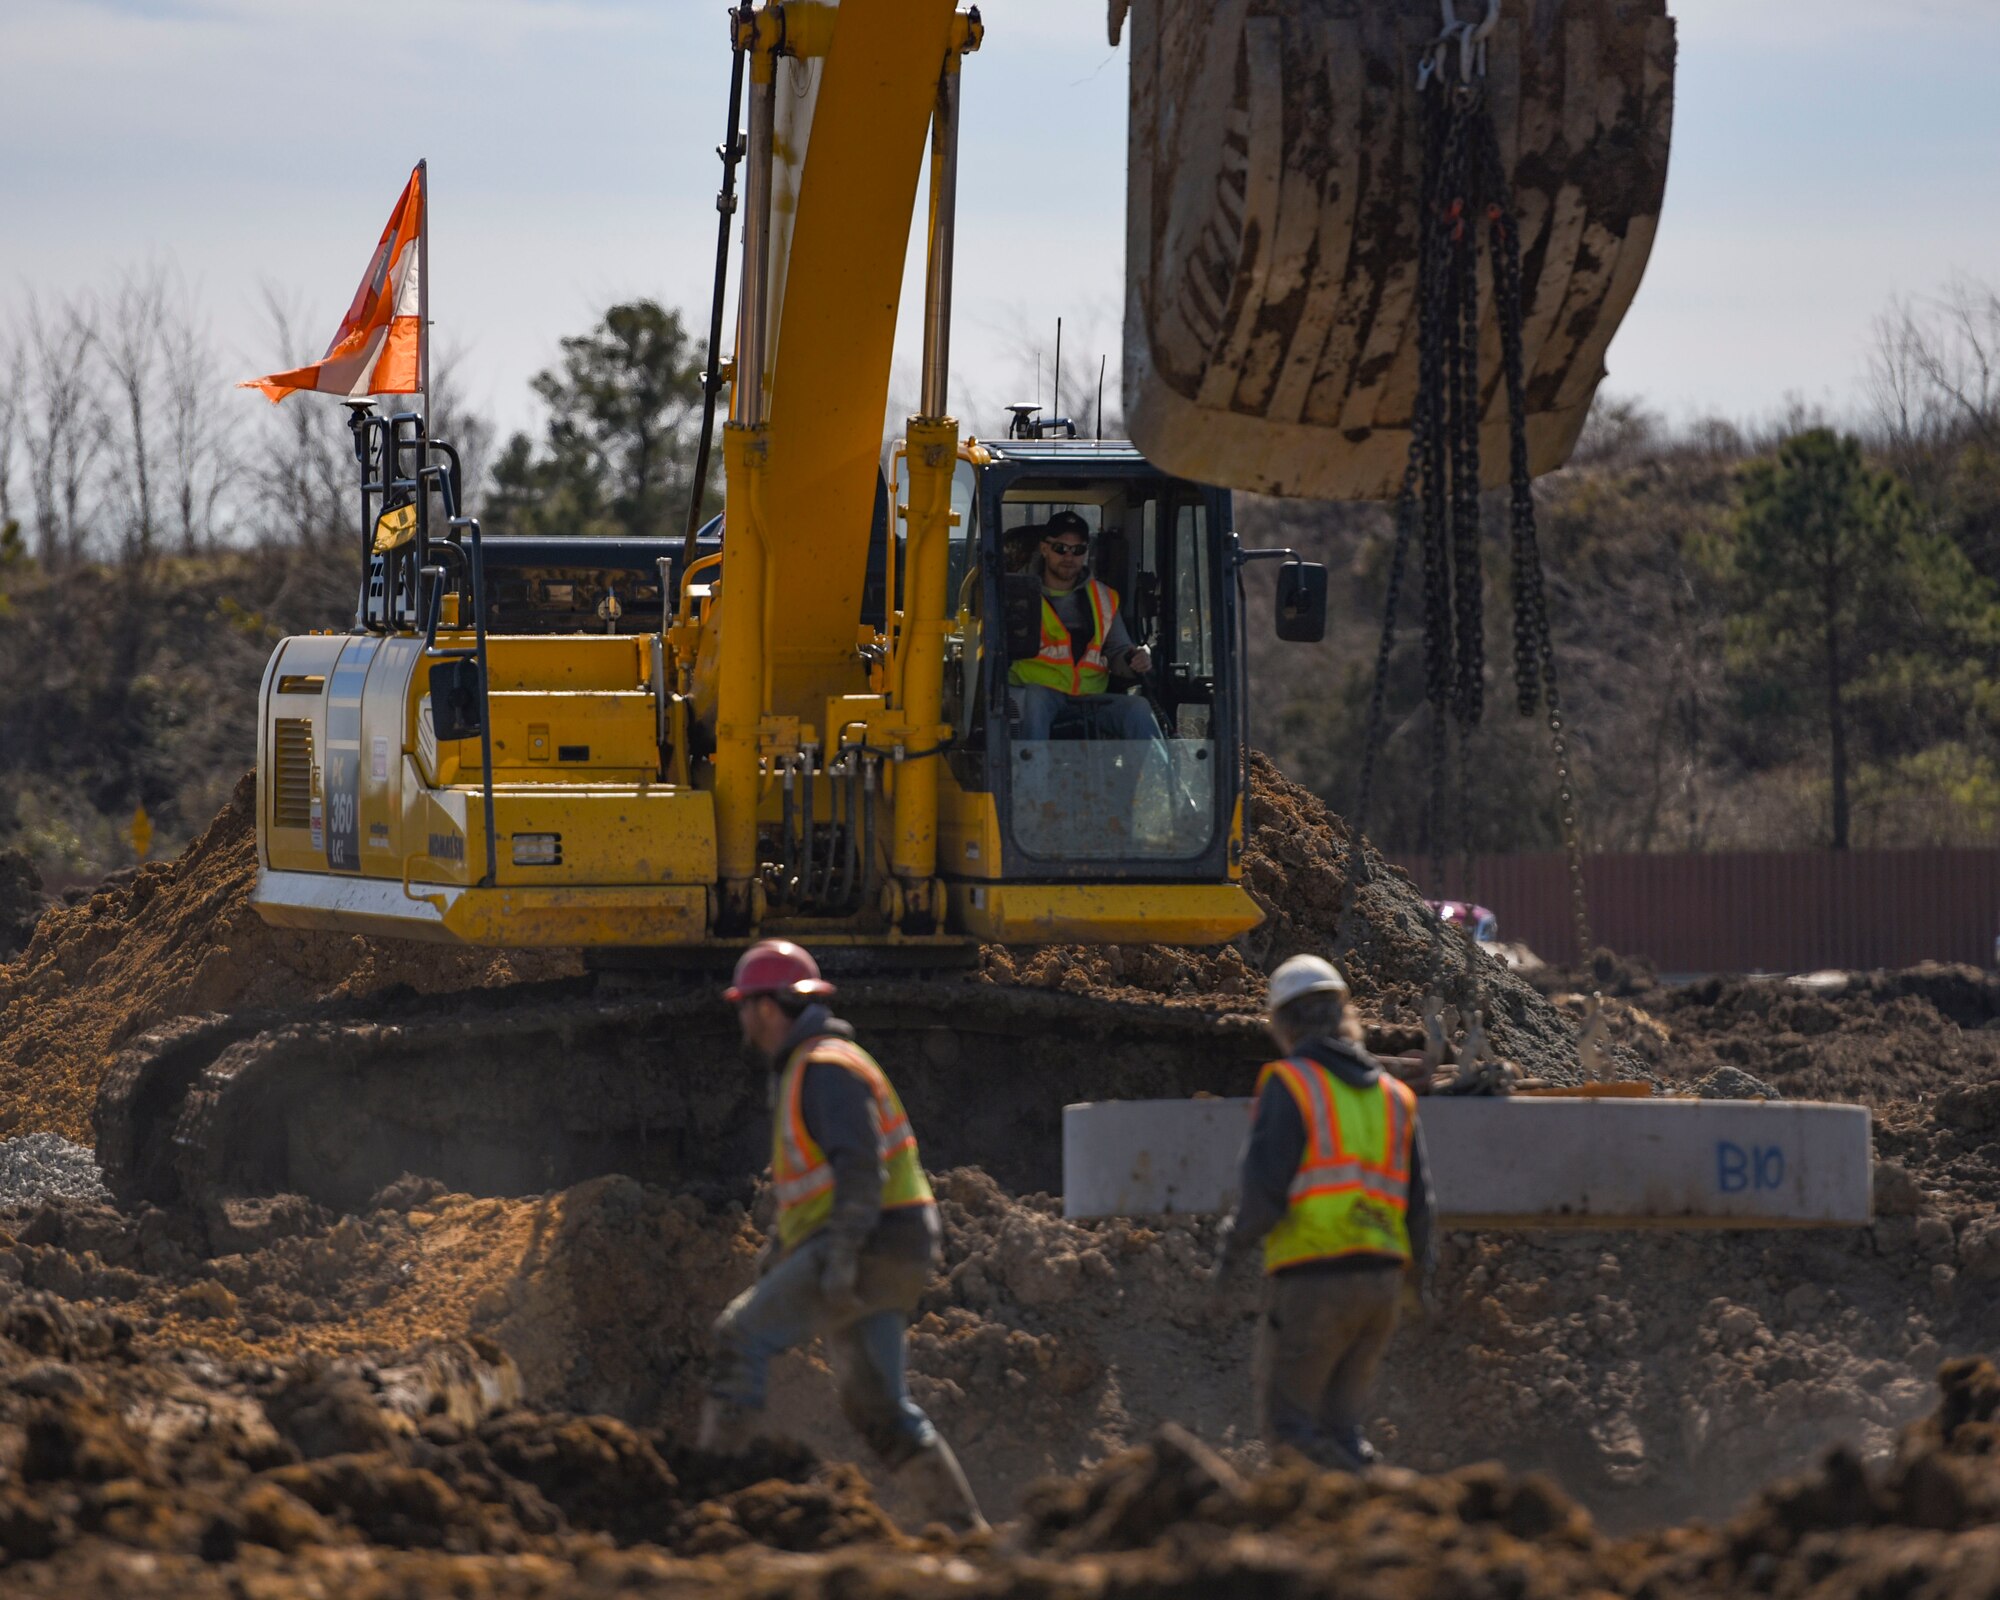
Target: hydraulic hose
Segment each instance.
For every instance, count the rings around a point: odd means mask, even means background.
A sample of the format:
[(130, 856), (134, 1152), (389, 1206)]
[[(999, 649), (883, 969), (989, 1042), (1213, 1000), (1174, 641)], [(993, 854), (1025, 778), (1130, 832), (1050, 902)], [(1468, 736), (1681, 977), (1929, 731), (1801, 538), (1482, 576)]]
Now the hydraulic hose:
[(724, 144), (717, 149), (724, 166), (723, 184), (716, 201), (719, 215), (715, 265), (703, 384), (703, 415), (693, 472), (684, 536), (681, 569), (684, 574), (697, 558), (697, 532), (701, 525), (718, 399), (722, 385), (719, 350), (725, 308), (731, 223), (736, 211), (736, 170), (744, 149), (739, 131), (746, 52), (738, 46), (733, 55), (727, 127)]

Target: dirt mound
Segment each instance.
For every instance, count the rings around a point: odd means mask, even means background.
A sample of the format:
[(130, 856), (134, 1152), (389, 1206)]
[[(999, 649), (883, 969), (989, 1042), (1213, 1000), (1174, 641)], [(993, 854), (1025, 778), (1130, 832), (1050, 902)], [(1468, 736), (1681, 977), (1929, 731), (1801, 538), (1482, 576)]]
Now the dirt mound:
[[(1433, 1316), (1398, 1335), (1370, 1428), (1392, 1461), (1433, 1471), (1489, 1456), (1516, 1470), (1548, 1470), (1612, 1527), (1732, 1509), (1742, 1494), (1840, 1440), (1878, 1458), (1922, 1405), (1926, 1376), (1946, 1354), (1978, 1352), (2000, 1321), (2000, 1228), (1922, 1165), (1911, 1179), (1912, 1210), (1853, 1233), (1579, 1236), (1447, 1235)], [(292, 1200), (234, 1205), (224, 1254), (209, 1257), (194, 1220), (171, 1212), (53, 1204), (13, 1218), (0, 1238), (0, 1293), (47, 1292), (125, 1319), (134, 1349), (152, 1358), (199, 1350), (224, 1361), (391, 1360), (402, 1350), (477, 1337), (507, 1353), (529, 1405), (596, 1412), (691, 1437), (715, 1312), (750, 1280), (759, 1235), (744, 1211), (609, 1177), (536, 1199), (471, 1199), (414, 1183), (385, 1193), (365, 1215), (339, 1218)], [(1189, 1427), (1241, 1471), (1263, 1462), (1250, 1428), (1248, 1366), (1259, 1288), (1248, 1275), (1218, 1295), (1204, 1285), (1213, 1221), (1071, 1223), (1047, 1196), (1014, 1197), (976, 1169), (937, 1174), (949, 1269), (926, 1293), (910, 1342), (914, 1393), (956, 1443), (984, 1499), (1008, 1508), (1032, 1482), (1122, 1450), (1169, 1420)], [(860, 1457), (817, 1356), (788, 1355), (774, 1371), (773, 1415), (828, 1459)]]
[[(1663, 1597), (1751, 1592), (1837, 1596), (1885, 1593), (1976, 1594), (2000, 1575), (1989, 1526), (2000, 1519), (2000, 1375), (1985, 1361), (1966, 1360), (1942, 1369), (1940, 1409), (1904, 1434), (1890, 1463), (1873, 1471), (1850, 1450), (1835, 1450), (1818, 1470), (1770, 1489), (1720, 1531), (1695, 1527), (1612, 1541), (1551, 1481), (1481, 1464), (1429, 1479), (1391, 1471), (1364, 1479), (1316, 1473), (1294, 1462), (1248, 1481), (1176, 1429), (1074, 1481), (1047, 1485), (1030, 1498), (1023, 1534), (1030, 1550), (1064, 1559), (1095, 1558), (1109, 1587), (1122, 1594), (1206, 1592), (1331, 1592), (1364, 1596), (1503, 1591), (1544, 1595), (1612, 1592)], [(985, 1592), (1028, 1593), (1020, 1581)]]
[(1696, 1076), (1720, 1063), (1735, 1066), (1775, 1085), (1788, 1097), (1848, 1100), (1887, 1110), (1969, 1081), (1990, 1081), (2000, 1075), (2000, 981), (1975, 969), (1932, 965), (1900, 972), (1818, 974), (1804, 979), (1711, 979), (1649, 995), (1647, 1004), (1675, 1035), (1674, 1074)]
[(72, 906), (53, 907), (42, 915), (25, 950), (0, 971), (0, 1134), (47, 1130), (88, 1144), (91, 1106), (108, 1059), (121, 1043), (158, 1023), (189, 1015), (297, 1005), (302, 1001), (364, 995), (404, 985), (425, 993), (526, 982), (580, 971), (572, 954), (475, 951), (278, 930), (266, 926), (248, 903), (256, 875), (253, 778), (246, 775), (208, 829), (175, 862), (148, 865)]
[(518, 1405), (519, 1376), (499, 1349), (479, 1339), (425, 1347), (392, 1366), (359, 1361), (223, 1362), (148, 1358), (134, 1348), (129, 1323), (27, 1295), (0, 1312), (0, 1448), (14, 1467), (0, 1493), (0, 1548), (9, 1557), (87, 1571), (106, 1546), (215, 1564), (236, 1561), (253, 1548), (298, 1557), (316, 1550), (437, 1550), (462, 1555), (536, 1556), (573, 1563), (615, 1540), (693, 1557), (753, 1543), (765, 1549), (808, 1551), (865, 1541), (892, 1547), (905, 1543), (850, 1469), (822, 1468), (803, 1450), (770, 1448), (741, 1461), (719, 1461), (604, 1416), (552, 1416)]
[[(983, 952), (983, 969), (994, 981), (1127, 999), (1147, 996), (1218, 1011), (1253, 1011), (1261, 1004), (1264, 974), (1291, 955), (1305, 953), (1337, 960), (1353, 986), (1356, 1006), (1378, 1048), (1410, 1049), (1421, 1041), (1420, 1002), (1434, 989), (1462, 1008), (1471, 992), (1466, 946), (1446, 932), (1409, 878), (1364, 840), (1359, 854), (1363, 872), (1346, 925), (1342, 921), (1356, 864), (1353, 831), (1313, 793), (1290, 780), (1262, 754), (1252, 753), (1243, 883), (1266, 920), (1235, 945), (1211, 952), (1160, 946), (1047, 947), (1025, 952), (991, 948)], [(1561, 1083), (1578, 1079), (1574, 1033), (1527, 982), (1481, 955), (1476, 970), (1494, 1048), (1532, 1075)], [(1642, 1064), (1621, 1054), (1620, 1066), (1640, 1076)]]
[(2000, 1374), (1982, 1360), (1947, 1363), (1938, 1407), (1872, 1460), (1842, 1447), (1814, 1470), (1765, 1490), (1720, 1527), (1690, 1525), (1616, 1538), (1552, 1480), (1489, 1461), (1430, 1476), (1392, 1467), (1362, 1477), (1320, 1472), (1289, 1456), (1245, 1471), (1177, 1425), (1028, 1491), (1012, 1529), (961, 1544), (900, 1533), (852, 1469), (822, 1465), (800, 1448), (766, 1447), (742, 1461), (720, 1461), (687, 1449), (682, 1431), (544, 1409), (518, 1399), (519, 1376), (502, 1350), (479, 1338), (430, 1344), (397, 1360), (228, 1361), (147, 1353), (123, 1319), (28, 1293), (0, 1308), (0, 1550), (12, 1588), (111, 1595), (547, 1596), (582, 1593), (882, 1597), (1269, 1594), (1642, 1594), (1665, 1600), (1753, 1591), (1780, 1594), (1988, 1593), (1999, 1574), (1990, 1529), (2000, 1518)]

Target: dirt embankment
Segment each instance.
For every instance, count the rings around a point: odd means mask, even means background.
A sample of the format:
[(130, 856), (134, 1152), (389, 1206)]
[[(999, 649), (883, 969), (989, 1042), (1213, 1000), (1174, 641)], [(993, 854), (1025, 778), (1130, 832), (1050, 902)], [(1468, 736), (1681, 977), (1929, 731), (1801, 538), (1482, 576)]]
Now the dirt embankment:
[[(1447, 1235), (1432, 1316), (1398, 1335), (1371, 1429), (1393, 1461), (1434, 1471), (1489, 1457), (1513, 1470), (1548, 1469), (1611, 1527), (1728, 1511), (1754, 1486), (1842, 1440), (1875, 1457), (1922, 1407), (1930, 1374), (1945, 1356), (1987, 1350), (2000, 1320), (2000, 1227), (1993, 1219), (1995, 1187), (1956, 1188), (1948, 1170), (1962, 1144), (2000, 1152), (2000, 1134), (1952, 1104), (1927, 1110), (1912, 1147), (1938, 1150), (1943, 1166), (1915, 1161), (1872, 1229), (1827, 1234)], [(414, 1181), (393, 1186), (361, 1215), (342, 1218), (285, 1197), (241, 1210), (226, 1255), (195, 1220), (169, 1211), (50, 1206), (12, 1221), (0, 1247), (0, 1295), (42, 1291), (125, 1318), (136, 1350), (161, 1357), (196, 1349), (230, 1360), (365, 1357), (383, 1362), (427, 1343), (480, 1337), (507, 1353), (533, 1406), (608, 1414), (689, 1437), (696, 1417), (712, 1316), (748, 1281), (759, 1237), (745, 1212), (609, 1177), (536, 1199), (472, 1199)], [(1212, 1251), (1213, 1221), (1074, 1223), (1047, 1196), (1014, 1197), (976, 1169), (938, 1174), (948, 1268), (926, 1296), (910, 1342), (914, 1393), (958, 1444), (983, 1497), (1010, 1508), (1033, 1481), (1126, 1448), (1168, 1420), (1186, 1425), (1245, 1470), (1262, 1460), (1250, 1431), (1248, 1366), (1258, 1290), (1248, 1277), (1216, 1295), (1201, 1280)], [(773, 1405), (787, 1429), (837, 1460), (857, 1455), (818, 1359), (797, 1354), (778, 1364)]]
[[(404, 1182), (345, 1219), (285, 1197), (242, 1209), (221, 1241), (168, 1211), (53, 1206), (0, 1221), (0, 1317), (31, 1307), (83, 1330), (45, 1346), (0, 1325), (0, 1541), (20, 1561), (0, 1578), (121, 1592), (200, 1593), (269, 1575), (271, 1591), (549, 1593), (674, 1583), (689, 1591), (922, 1595), (953, 1581), (982, 1594), (1081, 1594), (1223, 1591), (1259, 1562), (1285, 1593), (1341, 1579), (1385, 1592), (1648, 1593), (1855, 1591), (1907, 1552), (1914, 1574), (1977, 1574), (1991, 1492), (1989, 1379), (1961, 1369), (1933, 1432), (1898, 1446), (1942, 1359), (1991, 1350), (2000, 1301), (2000, 1009), (1980, 975), (1934, 970), (1800, 986), (1755, 982), (1668, 993), (1632, 981), (1609, 1007), (1626, 1058), (1657, 1079), (1691, 1085), (1726, 1067), (1785, 1093), (1832, 1092), (1878, 1109), (1878, 1221), (1852, 1233), (1449, 1237), (1432, 1318), (1398, 1337), (1371, 1430), (1398, 1464), (1448, 1476), (1358, 1484), (1264, 1464), (1246, 1432), (1254, 1285), (1205, 1290), (1211, 1224), (1068, 1223), (1046, 1196), (1013, 1196), (976, 1169), (939, 1176), (949, 1270), (928, 1293), (911, 1341), (914, 1392), (961, 1447), (983, 1497), (1005, 1516), (1043, 1474), (1089, 1476), (1033, 1495), (1007, 1555), (963, 1551), (968, 1577), (889, 1535), (860, 1478), (789, 1456), (753, 1501), (686, 1454), (713, 1312), (748, 1279), (757, 1236), (744, 1211), (610, 1177), (537, 1198), (478, 1200)], [(28, 1105), (84, 1107), (112, 1042), (175, 1014), (522, 977), (513, 959), (381, 947), (271, 933), (251, 913), (247, 795), (180, 861), (43, 921), (25, 961), (0, 969), (0, 1045), (16, 1128)], [(1246, 880), (1273, 915), (1246, 950), (987, 953), (991, 979), (1243, 1011), (1267, 962), (1339, 943), (1348, 843), (1336, 820), (1263, 766)], [(1358, 898), (1349, 967), (1378, 1036), (1393, 1035), (1457, 949), (1435, 944), (1410, 886), (1385, 871)], [(773, 1414), (832, 1459), (856, 1455), (816, 1356), (780, 1362)], [(1561, 1064), (1580, 995), (1547, 1000), (1496, 977), (1496, 1031), (1514, 1055)], [(404, 1417), (379, 1439), (302, 1433), (283, 1395), (330, 1385)], [(1855, 1452), (1715, 1534), (1686, 1530), (1619, 1541), (1601, 1531), (1732, 1512), (1746, 1493), (1838, 1440)], [(1172, 1439), (1128, 1456), (1170, 1420), (1217, 1452)], [(799, 1566), (775, 1567), (762, 1547), (820, 1552)], [(1562, 1492), (1513, 1475), (1551, 1470)], [(561, 1484), (600, 1484), (572, 1506)]]
[(1869, 1463), (1848, 1449), (1758, 1496), (1728, 1522), (1612, 1537), (1551, 1480), (1484, 1463), (1430, 1476), (1389, 1468), (1362, 1478), (1312, 1471), (1293, 1459), (1245, 1473), (1184, 1430), (1169, 1426), (1079, 1475), (1038, 1483), (1010, 1527), (966, 1542), (899, 1531), (855, 1472), (785, 1448), (726, 1463), (686, 1449), (681, 1431), (541, 1410), (518, 1399), (520, 1377), (502, 1350), (480, 1338), (430, 1344), (397, 1361), (231, 1360), (149, 1353), (121, 1318), (26, 1293), (0, 1310), (0, 1586), (10, 1592), (167, 1596), (543, 1596), (617, 1593), (823, 1597), (1075, 1597), (1334, 1592), (1399, 1600), (1418, 1594), (1623, 1595), (1669, 1600), (1745, 1592), (1812, 1596), (1989, 1595), (2000, 1574), (2000, 1375), (1982, 1361), (1946, 1365), (1937, 1409)]
[[(1613, 1012), (1627, 1042), (1659, 1047), (1662, 1076), (1707, 1071), (1716, 1040), (1791, 1051), (1801, 996), (1834, 1009), (1839, 1025), (1799, 1036), (1845, 1061), (1857, 1095), (1886, 1109), (1881, 1215), (1871, 1229), (1829, 1234), (1450, 1235), (1439, 1270), (1436, 1315), (1398, 1336), (1371, 1430), (1399, 1465), (1445, 1476), (1359, 1486), (1265, 1463), (1246, 1433), (1254, 1285), (1205, 1290), (1211, 1224), (1069, 1223), (1046, 1196), (1014, 1196), (972, 1169), (938, 1176), (948, 1256), (911, 1336), (913, 1391), (960, 1447), (984, 1499), (1001, 1515), (1028, 1508), (1006, 1556), (963, 1551), (978, 1593), (1081, 1594), (1110, 1561), (1134, 1595), (1244, 1583), (1247, 1539), (1289, 1586), (1362, 1581), (1557, 1594), (1598, 1586), (1617, 1593), (1851, 1592), (1907, 1549), (1922, 1572), (1975, 1571), (1988, 1462), (1966, 1449), (1905, 1470), (1896, 1431), (1924, 1411), (1940, 1361), (1991, 1349), (2000, 1314), (2000, 1087), (1980, 1034), (1923, 999), (1926, 1043), (1963, 1063), (1943, 1092), (1909, 1082), (1908, 1018), (1877, 1037), (1875, 988), (1937, 980), (1881, 978), (1836, 997), (1764, 985), (1650, 1012), (1626, 999)], [(57, 1301), (128, 1329), (106, 1361), (255, 1398), (346, 1361), (340, 1381), (403, 1394), (425, 1351), (465, 1346), (519, 1386), (514, 1410), (323, 1457), (174, 1457), (140, 1471), (114, 1450), (108, 1479), (74, 1452), (22, 1486), (40, 1508), (0, 1527), (52, 1528), (53, 1553), (9, 1574), (130, 1592), (214, 1592), (248, 1572), (269, 1573), (278, 1595), (338, 1572), (343, 1592), (578, 1593), (617, 1582), (773, 1593), (922, 1594), (944, 1581), (940, 1551), (911, 1553), (884, 1532), (780, 1570), (762, 1546), (796, 1551), (806, 1537), (660, 1490), (666, 1512), (584, 1508), (556, 1523), (514, 1487), (505, 1427), (524, 1430), (523, 1456), (568, 1479), (579, 1455), (657, 1484), (636, 1439), (681, 1483), (703, 1483), (687, 1454), (713, 1312), (749, 1278), (757, 1234), (746, 1213), (610, 1177), (542, 1198), (477, 1200), (406, 1182), (347, 1219), (284, 1198), (242, 1211), (223, 1256), (191, 1218), (67, 1205), (0, 1220), (0, 1305)], [(765, 1490), (794, 1528), (856, 1529), (896, 1496), (792, 1457)], [(829, 1460), (858, 1458), (817, 1357), (801, 1353), (778, 1364), (772, 1414)], [(1610, 1537), (1688, 1516), (1729, 1517), (1755, 1489), (1840, 1442), (1851, 1454), (1722, 1530)], [(1170, 1421), (1207, 1443), (1240, 1489), (1177, 1443), (1127, 1456)], [(39, 1397), (0, 1354), (0, 1465), (6, 1462), (7, 1395)], [(719, 1526), (735, 1553), (686, 1558), (695, 1526)], [(123, 1421), (152, 1414), (115, 1388), (102, 1409)], [(301, 1537), (270, 1482), (319, 1518)], [(160, 1415), (203, 1407), (177, 1388)], [(1188, 1472), (1223, 1483), (1189, 1497)], [(1549, 1471), (1562, 1491), (1517, 1476)]]
[(118, 1046), (149, 1027), (181, 1016), (280, 1007), (407, 986), (426, 993), (504, 985), (572, 974), (581, 968), (570, 952), (492, 952), (271, 929), (257, 916), (249, 901), (256, 875), (253, 780), (247, 775), (207, 830), (175, 862), (150, 865), (72, 906), (54, 906), (42, 914), (24, 951), (0, 971), (0, 1134), (47, 1130), (88, 1144), (91, 1107), (105, 1067)]
[[(1362, 840), (1357, 868), (1353, 831), (1312, 793), (1284, 776), (1267, 758), (1253, 753), (1243, 883), (1264, 914), (1264, 923), (1233, 945), (1210, 951), (1160, 946), (1068, 946), (984, 951), (984, 970), (997, 981), (1117, 998), (1146, 998), (1222, 1011), (1259, 1010), (1266, 973), (1290, 955), (1305, 953), (1335, 958), (1353, 986), (1355, 1003), (1375, 1045), (1397, 1051), (1421, 1045), (1420, 1002), (1434, 990), (1455, 1006), (1467, 1007), (1472, 997), (1465, 946), (1443, 929), (1407, 876)], [(1493, 1047), (1534, 1076), (1573, 1083), (1577, 1076), (1574, 1031), (1523, 979), (1480, 957), (1477, 1002), (1487, 1013)], [(1621, 1066), (1636, 1072), (1640, 1063), (1621, 1054)], [(1350, 874), (1357, 880), (1349, 910)]]

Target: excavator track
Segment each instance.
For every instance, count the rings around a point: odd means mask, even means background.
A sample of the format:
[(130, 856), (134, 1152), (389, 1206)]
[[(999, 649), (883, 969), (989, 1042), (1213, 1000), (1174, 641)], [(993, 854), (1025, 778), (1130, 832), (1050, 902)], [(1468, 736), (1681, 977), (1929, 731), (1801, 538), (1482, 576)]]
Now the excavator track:
[[(144, 1036), (122, 1054), (101, 1089), (95, 1117), (107, 1183), (121, 1199), (212, 1211), (233, 1199), (295, 1193), (340, 1210), (360, 1209), (385, 1186), (412, 1173), (476, 1194), (540, 1193), (612, 1171), (721, 1200), (746, 1197), (751, 1177), (767, 1160), (766, 1073), (743, 1060), (732, 1013), (718, 1002), (713, 981), (667, 981), (606, 993), (586, 982), (524, 995), (502, 991), (194, 1021)], [(837, 1006), (889, 1071), (923, 1135), (926, 1163), (937, 1169), (975, 1162), (1019, 1192), (1060, 1188), (1061, 1107), (1081, 1100), (1237, 1092), (1267, 1047), (1256, 1018), (1015, 988), (969, 979), (892, 979), (843, 983)]]

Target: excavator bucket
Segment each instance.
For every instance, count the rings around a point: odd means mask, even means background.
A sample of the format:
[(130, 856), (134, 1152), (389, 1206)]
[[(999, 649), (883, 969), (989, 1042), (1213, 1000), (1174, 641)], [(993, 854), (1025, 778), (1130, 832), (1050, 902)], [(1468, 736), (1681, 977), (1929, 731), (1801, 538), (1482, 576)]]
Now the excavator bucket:
[[(1426, 119), (1417, 76), (1453, 11), (1446, 0), (1277, 0), (1143, 0), (1132, 6), (1125, 395), (1130, 436), (1163, 468), (1192, 478), (1255, 492), (1338, 500), (1394, 498), (1402, 481), (1418, 384), (1418, 269)], [(1676, 35), (1663, 0), (1497, 0), (1491, 18), (1479, 0), (1458, 0), (1484, 32), (1484, 83), (1503, 167), (1511, 178), (1523, 269), (1522, 321), (1530, 472), (1548, 472), (1567, 460), (1604, 372), (1604, 353), (1636, 291), (1654, 237), (1666, 179)], [(1490, 265), (1482, 258), (1480, 289), (1481, 476), (1490, 488), (1508, 482), (1508, 422)], [(1456, 47), (1440, 63), (1450, 80), (1461, 73)]]

